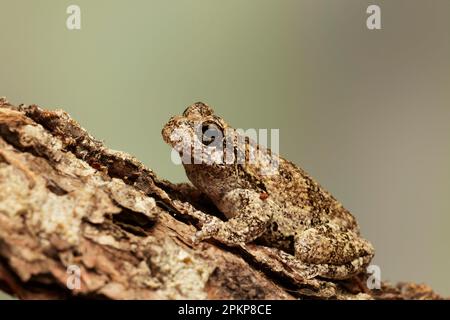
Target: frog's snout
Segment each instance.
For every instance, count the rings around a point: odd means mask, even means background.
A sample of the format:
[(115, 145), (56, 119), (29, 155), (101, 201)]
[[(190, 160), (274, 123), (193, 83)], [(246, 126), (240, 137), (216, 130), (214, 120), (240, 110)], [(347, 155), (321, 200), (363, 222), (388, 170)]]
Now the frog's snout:
[(167, 123), (164, 126), (161, 132), (163, 138), (166, 143), (170, 145), (172, 145), (176, 142), (173, 140), (173, 136), (172, 134), (175, 128), (177, 128), (178, 119), (177, 121), (176, 117), (171, 117)]

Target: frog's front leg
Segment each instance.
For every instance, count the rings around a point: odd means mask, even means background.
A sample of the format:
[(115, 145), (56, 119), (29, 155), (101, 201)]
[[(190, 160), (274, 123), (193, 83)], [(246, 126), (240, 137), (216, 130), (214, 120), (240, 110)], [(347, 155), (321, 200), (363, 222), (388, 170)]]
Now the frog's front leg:
[(276, 206), (270, 199), (253, 190), (245, 189), (234, 189), (226, 194), (223, 198), (221, 202), (220, 208), (230, 219), (225, 222), (216, 218), (203, 225), (202, 230), (196, 233), (194, 239), (194, 243), (211, 237), (227, 245), (238, 245), (250, 242), (262, 235), (266, 230)]
[(321, 269), (320, 276), (331, 279), (346, 279), (363, 271), (374, 255), (374, 248), (368, 241), (360, 237), (356, 232), (349, 230), (340, 230), (339, 226), (330, 223), (307, 229), (303, 231), (295, 237), (295, 255), (297, 259), (304, 263), (312, 265), (320, 265)]

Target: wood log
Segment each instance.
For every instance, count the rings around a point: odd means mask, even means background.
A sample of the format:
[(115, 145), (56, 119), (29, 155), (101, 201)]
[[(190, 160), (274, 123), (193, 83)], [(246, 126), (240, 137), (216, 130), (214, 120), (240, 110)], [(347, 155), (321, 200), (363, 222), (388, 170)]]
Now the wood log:
[(304, 280), (297, 273), (280, 263), (269, 249), (255, 244), (232, 248), (213, 241), (206, 241), (194, 246), (191, 239), (198, 227), (212, 215), (221, 215), (207, 199), (188, 184), (175, 184), (159, 179), (154, 172), (129, 154), (109, 149), (101, 142), (92, 137), (63, 110), (49, 111), (36, 106), (13, 106), (1, 97), (0, 102), (0, 289), (20, 299), (100, 298), (105, 299), (318, 299), (440, 299), (430, 287), (413, 283), (383, 284), (379, 290), (369, 290), (363, 285), (367, 276), (363, 275), (344, 281)]

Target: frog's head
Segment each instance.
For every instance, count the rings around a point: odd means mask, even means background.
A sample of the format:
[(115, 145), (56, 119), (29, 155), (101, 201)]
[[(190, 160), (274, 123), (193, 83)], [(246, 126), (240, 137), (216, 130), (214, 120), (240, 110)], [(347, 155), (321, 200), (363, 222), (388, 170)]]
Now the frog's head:
[(219, 158), (223, 159), (223, 155), (226, 136), (226, 132), (229, 127), (223, 119), (215, 115), (213, 109), (206, 104), (201, 102), (197, 102), (186, 109), (181, 116), (173, 116), (164, 127), (162, 131), (162, 135), (165, 142), (172, 146), (179, 154), (184, 164), (214, 163), (221, 163)]
[[(199, 165), (207, 166), (217, 172), (226, 172), (236, 174), (237, 170), (244, 170), (247, 174), (252, 172), (253, 175), (270, 175), (278, 173), (279, 156), (266, 147), (258, 145), (255, 140), (248, 136), (241, 130), (236, 130), (229, 126), (223, 119), (216, 115), (211, 107), (201, 102), (197, 102), (189, 107), (179, 116), (172, 117), (164, 127), (162, 131), (163, 139), (180, 155), (181, 160), (187, 171), (195, 171), (192, 165)], [(205, 179), (211, 178), (210, 174)]]

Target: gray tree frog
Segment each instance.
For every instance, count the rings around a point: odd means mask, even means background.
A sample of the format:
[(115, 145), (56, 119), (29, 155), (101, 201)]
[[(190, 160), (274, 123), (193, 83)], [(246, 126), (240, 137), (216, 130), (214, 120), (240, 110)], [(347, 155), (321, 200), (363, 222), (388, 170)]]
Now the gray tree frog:
[(223, 221), (215, 217), (205, 223), (195, 236), (195, 242), (213, 238), (227, 245), (236, 246), (254, 241), (258, 243), (282, 251), (285, 260), (298, 269), (311, 271), (305, 273), (309, 277), (319, 276), (328, 279), (346, 279), (364, 271), (374, 255), (374, 249), (371, 243), (361, 237), (356, 219), (336, 199), (316, 182), (303, 170), (291, 162), (282, 158), (231, 127), (206, 104), (199, 102), (188, 107), (181, 116), (172, 117), (164, 127), (162, 133), (164, 140), (180, 154), (187, 175), (192, 184), (207, 196), (229, 220)]

